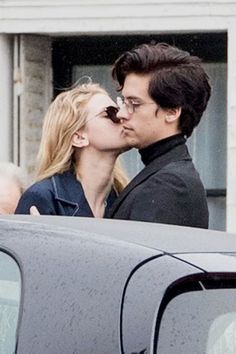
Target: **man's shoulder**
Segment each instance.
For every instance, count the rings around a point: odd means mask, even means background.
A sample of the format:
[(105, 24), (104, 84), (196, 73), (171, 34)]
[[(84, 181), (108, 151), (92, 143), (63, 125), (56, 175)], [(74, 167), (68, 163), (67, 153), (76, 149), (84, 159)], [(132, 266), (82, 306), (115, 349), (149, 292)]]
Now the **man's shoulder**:
[(155, 187), (161, 190), (165, 186), (169, 186), (169, 188), (174, 185), (180, 187), (189, 189), (194, 188), (192, 189), (203, 187), (199, 174), (191, 160), (181, 160), (177, 161), (171, 162), (159, 170), (155, 172), (146, 179), (140, 187), (146, 187), (153, 188)]
[(188, 159), (184, 160), (185, 159), (171, 162), (158, 171), (160, 174), (167, 173), (177, 173), (183, 175), (189, 174), (190, 172), (195, 174), (197, 171), (192, 161), (193, 160)]
[(182, 160), (172, 161), (162, 167), (152, 174), (151, 178), (159, 178), (165, 176), (165, 177), (169, 175), (184, 176), (189, 176), (189, 174), (193, 174), (198, 173), (191, 159), (185, 159), (187, 160)]

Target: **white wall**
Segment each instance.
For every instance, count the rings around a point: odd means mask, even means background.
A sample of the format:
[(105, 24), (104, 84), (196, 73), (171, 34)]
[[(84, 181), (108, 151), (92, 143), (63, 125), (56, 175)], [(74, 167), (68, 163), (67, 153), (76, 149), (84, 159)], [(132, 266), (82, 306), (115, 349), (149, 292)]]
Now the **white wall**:
[(42, 0), (6, 0), (0, 2), (0, 32), (17, 33), (76, 33), (140, 31), (158, 31), (189, 30), (226, 29), (229, 22), (233, 20), (236, 15), (236, 2), (227, 0), (202, 1), (152, 0), (147, 1), (133, 0), (68, 0)]
[(0, 154), (0, 161), (11, 161), (13, 156), (12, 155), (12, 100), (13, 78), (12, 45), (12, 40), (11, 36), (4, 34), (0, 34), (0, 139), (1, 143)]
[(228, 37), (228, 125), (227, 130), (228, 134), (227, 151), (227, 217), (227, 230), (234, 232), (236, 232), (236, 22), (235, 20), (235, 24), (229, 28)]

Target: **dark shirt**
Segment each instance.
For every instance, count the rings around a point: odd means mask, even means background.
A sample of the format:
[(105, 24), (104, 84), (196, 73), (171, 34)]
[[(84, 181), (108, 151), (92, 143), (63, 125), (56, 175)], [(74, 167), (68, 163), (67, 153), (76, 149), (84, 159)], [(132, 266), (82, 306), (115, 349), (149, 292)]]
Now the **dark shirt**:
[(169, 137), (154, 143), (143, 149), (140, 149), (139, 152), (141, 156), (141, 159), (145, 166), (149, 165), (154, 159), (158, 158), (174, 148), (179, 145), (182, 145), (186, 143), (186, 139), (185, 138), (182, 134), (176, 134), (178, 135), (171, 136)]

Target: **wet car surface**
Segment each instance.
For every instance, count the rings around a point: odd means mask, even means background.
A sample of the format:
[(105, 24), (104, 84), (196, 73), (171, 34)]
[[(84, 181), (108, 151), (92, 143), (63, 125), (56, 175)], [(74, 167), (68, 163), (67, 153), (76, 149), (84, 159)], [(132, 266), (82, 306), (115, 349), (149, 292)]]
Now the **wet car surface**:
[(201, 354), (235, 353), (236, 319), (236, 236), (223, 232), (149, 223), (86, 218), (54, 217), (9, 216), (0, 218), (0, 353), (43, 354), (97, 353), (102, 354), (122, 353)]

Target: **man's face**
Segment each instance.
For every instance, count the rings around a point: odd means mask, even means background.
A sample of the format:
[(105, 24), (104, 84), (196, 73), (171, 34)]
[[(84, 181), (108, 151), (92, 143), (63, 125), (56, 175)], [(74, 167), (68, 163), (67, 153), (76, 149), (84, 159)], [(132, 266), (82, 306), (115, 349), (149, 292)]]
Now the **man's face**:
[(173, 125), (171, 126), (166, 122), (166, 118), (169, 112), (157, 105), (149, 95), (148, 91), (150, 75), (143, 75), (130, 73), (125, 79), (124, 86), (122, 92), (125, 104), (120, 105), (120, 110), (117, 115), (121, 120), (123, 128), (123, 133), (130, 147), (134, 147), (140, 149), (150, 145), (155, 142), (174, 134), (173, 129)]

